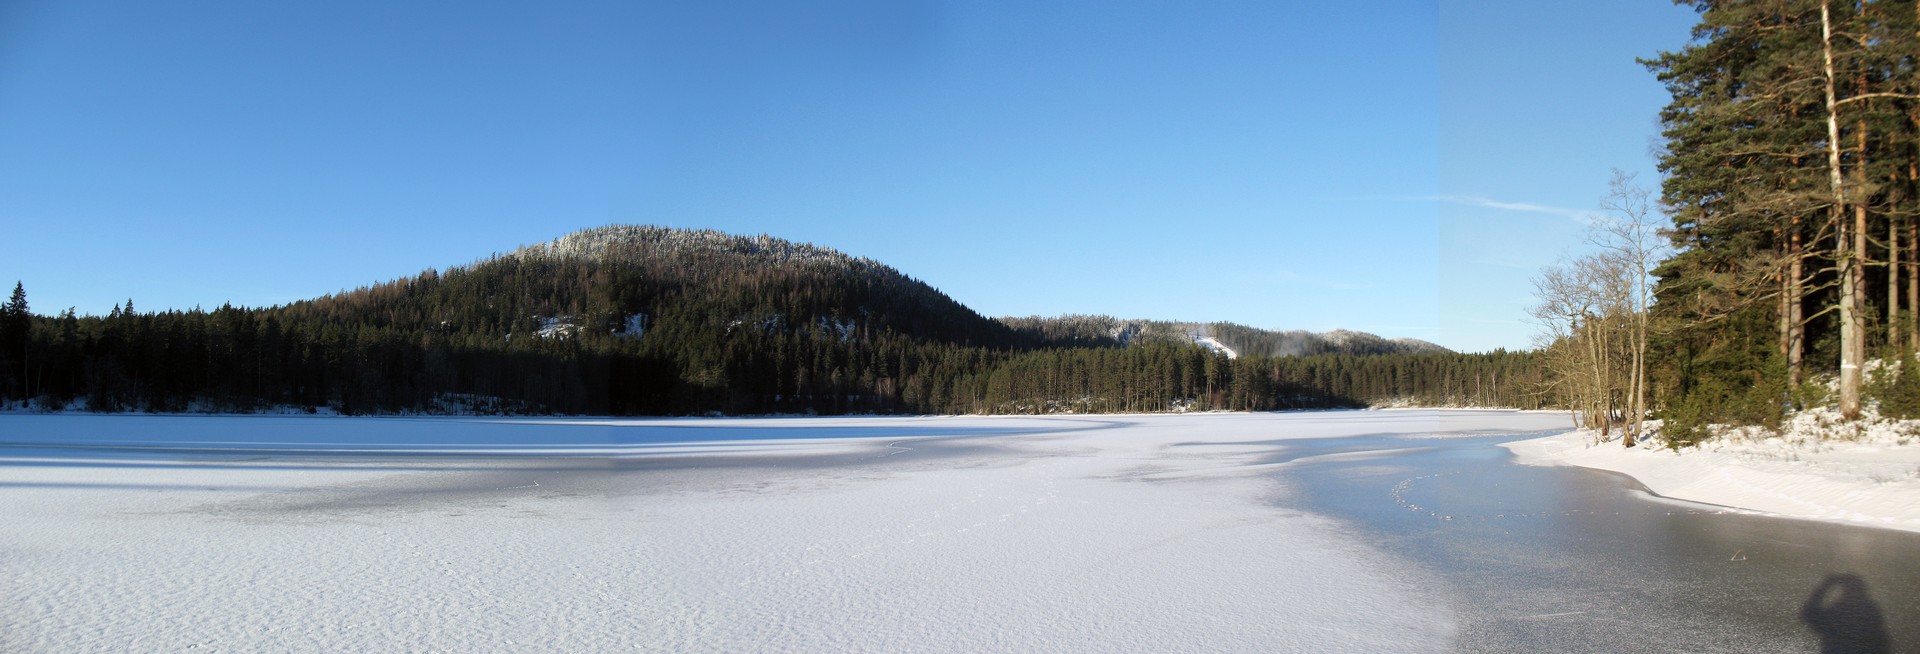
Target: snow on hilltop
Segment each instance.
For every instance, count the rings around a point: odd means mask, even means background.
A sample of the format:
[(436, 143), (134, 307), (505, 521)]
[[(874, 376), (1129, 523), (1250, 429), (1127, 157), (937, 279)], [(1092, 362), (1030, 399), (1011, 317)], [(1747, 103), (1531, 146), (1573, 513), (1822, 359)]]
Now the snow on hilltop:
[(1317, 336), (1338, 346), (1351, 348), (1358, 347), (1387, 347), (1401, 351), (1415, 353), (1450, 352), (1447, 348), (1427, 341), (1411, 338), (1404, 338), (1385, 339), (1374, 334), (1340, 329), (1335, 329)]
[(569, 233), (545, 243), (521, 247), (508, 257), (601, 259), (638, 258), (666, 255), (682, 256), (708, 254), (736, 256), (771, 264), (821, 264), (853, 272), (901, 275), (897, 270), (872, 259), (852, 256), (836, 250), (764, 235), (742, 236), (711, 230), (692, 230), (636, 225), (612, 225)]
[(1389, 342), (1404, 348), (1407, 352), (1422, 353), (1430, 353), (1451, 352), (1451, 350), (1441, 345), (1420, 339), (1402, 337), (1389, 339)]

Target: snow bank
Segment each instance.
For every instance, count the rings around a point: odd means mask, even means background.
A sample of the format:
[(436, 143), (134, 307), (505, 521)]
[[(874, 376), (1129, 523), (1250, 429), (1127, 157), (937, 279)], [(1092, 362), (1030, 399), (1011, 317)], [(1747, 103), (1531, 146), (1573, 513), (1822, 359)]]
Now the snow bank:
[[(1628, 449), (1615, 442), (1592, 445), (1592, 433), (1582, 431), (1504, 444), (1523, 463), (1538, 465), (1572, 465), (1627, 474), (1661, 496), (1797, 518), (1843, 522), (1920, 532), (1920, 442), (1896, 426), (1864, 424), (1845, 428), (1831, 416), (1809, 412), (1790, 422), (1779, 436), (1756, 431), (1735, 432), (1677, 453), (1656, 445)], [(1850, 430), (1851, 439), (1833, 438), (1836, 429)]]
[(0, 625), (1, 651), (767, 651), (1446, 651), (1455, 627), (1440, 581), (1319, 517), (1277, 507), (1271, 500), (1288, 492), (1262, 464), (1280, 438), (1543, 429), (1561, 417), (1497, 412), (1326, 412), (1065, 418), (920, 418), (695, 420), (558, 420), (0, 415)]

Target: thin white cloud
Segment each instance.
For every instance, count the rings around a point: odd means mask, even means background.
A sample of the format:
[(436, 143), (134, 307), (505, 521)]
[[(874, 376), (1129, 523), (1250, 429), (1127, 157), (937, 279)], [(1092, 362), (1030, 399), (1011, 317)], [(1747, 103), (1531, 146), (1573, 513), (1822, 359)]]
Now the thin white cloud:
[(1504, 210), (1544, 214), (1563, 217), (1584, 225), (1592, 224), (1598, 217), (1597, 211), (1574, 209), (1519, 202), (1509, 202), (1474, 196), (1447, 196), (1433, 196), (1428, 199), (1469, 206), (1474, 206)]
[(1539, 267), (1537, 264), (1530, 264), (1507, 260), (1482, 258), (1473, 260), (1472, 262), (1481, 265), (1511, 269), (1522, 270), (1533, 270)]
[(1335, 280), (1313, 275), (1309, 275), (1290, 270), (1276, 270), (1267, 275), (1270, 282), (1281, 284), (1299, 284), (1319, 287), (1334, 290), (1375, 290), (1384, 288), (1383, 284), (1375, 283), (1353, 282)]

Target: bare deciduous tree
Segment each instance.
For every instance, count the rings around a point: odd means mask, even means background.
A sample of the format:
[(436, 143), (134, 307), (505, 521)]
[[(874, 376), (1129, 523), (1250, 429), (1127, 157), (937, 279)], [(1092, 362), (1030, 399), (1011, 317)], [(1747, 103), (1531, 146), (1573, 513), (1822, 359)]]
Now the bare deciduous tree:
[(1663, 257), (1665, 245), (1660, 235), (1651, 191), (1634, 184), (1632, 175), (1615, 170), (1608, 195), (1601, 201), (1607, 215), (1595, 218), (1589, 237), (1596, 251), (1552, 266), (1534, 280), (1538, 302), (1531, 313), (1542, 326), (1541, 349), (1549, 374), (1550, 390), (1580, 414), (1579, 424), (1596, 431), (1602, 439), (1610, 439), (1614, 426), (1621, 426), (1624, 445), (1632, 448), (1642, 437), (1647, 401), (1649, 310), (1653, 298), (1648, 279), (1652, 265)]
[(1624, 276), (1618, 283), (1623, 285), (1626, 298), (1625, 317), (1630, 356), (1629, 403), (1628, 409), (1629, 427), (1625, 445), (1631, 448), (1643, 435), (1642, 430), (1647, 413), (1647, 359), (1650, 312), (1653, 296), (1649, 281), (1653, 266), (1666, 255), (1666, 245), (1659, 232), (1658, 216), (1654, 209), (1651, 190), (1635, 183), (1633, 174), (1615, 169), (1609, 183), (1609, 192), (1600, 202), (1607, 215), (1596, 223), (1593, 240), (1609, 258), (1615, 259)]

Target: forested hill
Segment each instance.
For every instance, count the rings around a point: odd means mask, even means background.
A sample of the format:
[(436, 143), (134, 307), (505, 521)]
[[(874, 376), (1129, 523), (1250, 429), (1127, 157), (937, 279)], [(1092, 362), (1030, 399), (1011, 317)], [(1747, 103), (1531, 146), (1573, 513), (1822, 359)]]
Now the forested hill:
[(873, 260), (766, 236), (751, 237), (644, 226), (611, 226), (578, 232), (443, 273), (429, 270), (421, 275), (288, 306), (276, 312), (291, 320), (357, 324), (493, 338), (642, 339), (648, 332), (675, 343), (712, 340), (748, 332), (845, 341), (870, 340), (887, 333), (923, 341), (995, 347), (1017, 346), (1015, 332), (978, 314), (935, 289)]
[(875, 261), (781, 239), (651, 227), (612, 226), (575, 233), (475, 263), (273, 308), (139, 313), (131, 301), (104, 317), (34, 316), (18, 289), (0, 335), (0, 399), (110, 411), (255, 410), (273, 406), (326, 407), (347, 413), (444, 412), (639, 414), (1100, 412), (1359, 406), (1376, 402), (1535, 406), (1531, 354), (1461, 355), (1350, 332), (1300, 336), (1223, 324), (1128, 322), (1135, 334), (1185, 334), (1180, 338), (1080, 338), (1061, 321), (989, 320), (922, 282)]

